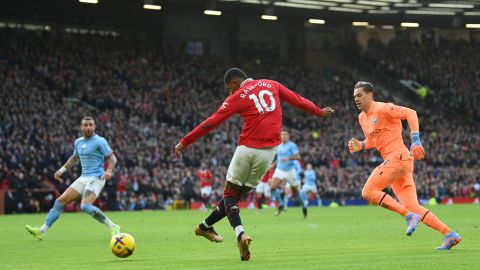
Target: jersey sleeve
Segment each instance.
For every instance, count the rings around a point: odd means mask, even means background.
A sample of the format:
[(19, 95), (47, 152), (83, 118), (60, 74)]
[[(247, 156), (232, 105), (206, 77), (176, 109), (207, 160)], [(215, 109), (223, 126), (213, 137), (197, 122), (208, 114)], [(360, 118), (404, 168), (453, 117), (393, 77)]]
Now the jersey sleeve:
[(298, 149), (297, 145), (292, 143), (291, 149), (292, 153), (292, 155), (297, 155), (299, 153), (299, 149)]
[(311, 101), (292, 91), (283, 85), (279, 83), (278, 82), (279, 94), (280, 99), (288, 103), (293, 106), (297, 107), (301, 110), (313, 115), (319, 116), (323, 116), (323, 111), (312, 102)]
[(232, 116), (240, 109), (238, 105), (234, 101), (233, 96), (229, 96), (223, 103), (217, 111), (195, 128), (179, 142), (185, 147), (186, 147), (193, 143), (213, 130), (217, 127), (223, 122)]
[(105, 157), (109, 156), (113, 152), (108, 143), (106, 140), (107, 139), (102, 138), (99, 143), (99, 150), (101, 153), (103, 157)]
[(388, 103), (383, 106), (382, 111), (386, 118), (391, 119), (407, 120), (410, 128), (410, 132), (419, 131), (419, 124), (417, 115), (416, 111), (411, 109), (407, 107), (399, 106), (392, 103)]

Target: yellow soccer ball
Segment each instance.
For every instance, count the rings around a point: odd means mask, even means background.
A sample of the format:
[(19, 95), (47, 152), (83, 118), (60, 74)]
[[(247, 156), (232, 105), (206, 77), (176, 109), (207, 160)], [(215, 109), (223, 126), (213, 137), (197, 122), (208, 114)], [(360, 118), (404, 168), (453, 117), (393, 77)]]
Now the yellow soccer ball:
[(112, 237), (110, 245), (113, 254), (118, 257), (123, 258), (130, 257), (128, 256), (132, 255), (135, 249), (135, 240), (130, 234), (126, 233), (119, 233)]

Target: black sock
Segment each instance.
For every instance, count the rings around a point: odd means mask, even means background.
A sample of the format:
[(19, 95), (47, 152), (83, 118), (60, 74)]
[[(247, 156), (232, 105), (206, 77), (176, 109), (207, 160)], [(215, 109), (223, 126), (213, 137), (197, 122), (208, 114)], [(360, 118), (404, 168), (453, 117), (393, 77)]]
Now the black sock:
[(307, 208), (305, 207), (303, 207), (302, 212), (303, 210), (303, 215), (306, 216), (307, 216)]
[(233, 197), (224, 197), (225, 211), (226, 214), (229, 221), (231, 225), (234, 229), (238, 226), (242, 225), (241, 219), (239, 213), (240, 211), (235, 198)]
[[(222, 219), (226, 216), (225, 212), (225, 208), (224, 201), (223, 199), (220, 201), (219, 201), (218, 205), (205, 220), (205, 222), (208, 226), (212, 226), (216, 223)], [(199, 226), (202, 230), (206, 230), (209, 229), (205, 226), (202, 227), (203, 223)]]

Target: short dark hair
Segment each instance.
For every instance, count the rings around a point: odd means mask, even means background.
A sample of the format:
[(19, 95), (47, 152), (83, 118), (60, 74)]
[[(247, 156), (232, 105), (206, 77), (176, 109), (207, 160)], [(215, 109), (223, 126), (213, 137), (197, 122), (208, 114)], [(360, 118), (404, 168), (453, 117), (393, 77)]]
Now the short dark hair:
[(86, 121), (94, 121), (95, 122), (93, 118), (89, 116), (86, 116), (82, 118), (81, 122)]
[(355, 89), (359, 88), (363, 88), (366, 93), (372, 93), (374, 91), (374, 87), (372, 83), (363, 81), (358, 81), (360, 82), (357, 82), (354, 88)]
[(245, 80), (248, 78), (244, 71), (238, 68), (231, 68), (227, 70), (225, 74), (224, 79), (225, 84), (226, 84), (230, 83), (233, 79), (238, 78), (244, 80)]

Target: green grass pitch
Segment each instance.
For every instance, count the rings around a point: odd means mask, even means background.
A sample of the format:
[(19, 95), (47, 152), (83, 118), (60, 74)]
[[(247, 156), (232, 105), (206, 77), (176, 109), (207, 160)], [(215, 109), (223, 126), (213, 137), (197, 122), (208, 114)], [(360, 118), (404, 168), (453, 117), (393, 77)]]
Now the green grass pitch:
[(304, 221), (299, 208), (292, 208), (278, 217), (274, 217), (271, 209), (259, 214), (254, 210), (241, 210), (245, 231), (254, 239), (251, 246), (252, 258), (247, 262), (240, 261), (234, 234), (226, 219), (217, 224), (216, 230), (225, 237), (225, 243), (215, 244), (194, 235), (193, 228), (205, 218), (206, 214), (196, 211), (119, 212), (107, 213), (112, 220), (123, 226), (122, 230), (133, 235), (138, 243), (135, 253), (127, 259), (116, 258), (109, 250), (109, 230), (84, 213), (64, 214), (50, 231), (44, 241), (37, 241), (25, 231), (25, 224), (41, 226), (46, 215), (18, 215), (0, 216), (1, 251), (0, 256), (1, 269), (81, 269), (85, 270), (102, 269), (271, 269), (392, 269), (480, 269), (480, 205), (443, 205), (430, 208), (445, 222), (461, 234), (464, 241), (450, 251), (435, 251), (435, 247), (441, 244), (442, 236), (421, 223), (412, 237), (405, 236), (405, 222), (401, 217), (379, 207), (310, 208), (309, 217)]

